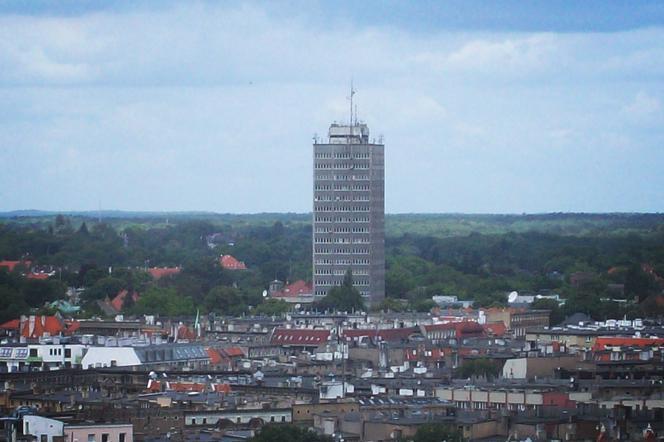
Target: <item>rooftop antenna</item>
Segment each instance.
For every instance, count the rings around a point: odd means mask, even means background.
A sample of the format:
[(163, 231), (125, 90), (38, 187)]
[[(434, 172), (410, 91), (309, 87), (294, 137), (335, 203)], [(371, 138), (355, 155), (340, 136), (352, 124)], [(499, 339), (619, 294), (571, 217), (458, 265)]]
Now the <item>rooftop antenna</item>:
[(353, 124), (353, 97), (355, 93), (355, 91), (353, 85), (353, 81), (351, 78), (350, 97), (350, 119), (349, 124), (352, 128)]

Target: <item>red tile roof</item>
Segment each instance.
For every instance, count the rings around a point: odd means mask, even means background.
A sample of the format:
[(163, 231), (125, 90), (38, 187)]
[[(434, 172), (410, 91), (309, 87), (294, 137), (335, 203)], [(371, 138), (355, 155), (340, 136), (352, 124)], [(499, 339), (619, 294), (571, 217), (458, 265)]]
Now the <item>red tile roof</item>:
[(478, 323), (474, 321), (460, 321), (458, 322), (453, 322), (425, 325), (424, 327), (425, 333), (441, 330), (455, 330), (455, 337), (460, 338), (471, 336), (479, 335), (484, 333), (484, 328)]
[(356, 340), (362, 337), (368, 337), (371, 339), (379, 341), (399, 341), (407, 339), (414, 334), (419, 333), (419, 327), (409, 327), (407, 328), (375, 329), (347, 329), (342, 332), (342, 336), (347, 340)]
[(312, 329), (287, 329), (279, 328), (274, 330), (271, 340), (271, 345), (291, 345), (308, 346), (315, 345), (317, 346), (327, 342), (330, 335), (330, 330)]
[(221, 356), (227, 358), (240, 357), (244, 357), (245, 355), (242, 349), (238, 347), (226, 347), (228, 348), (223, 348), (219, 349), (219, 352)]
[(151, 392), (160, 392), (161, 390), (161, 382), (156, 380), (150, 379), (148, 382), (147, 386), (147, 390)]
[(313, 288), (312, 283), (308, 283), (302, 280), (298, 280), (286, 286), (280, 291), (276, 292), (271, 295), (273, 297), (296, 297), (304, 295), (313, 295)]
[(177, 330), (177, 335), (178, 339), (196, 340), (196, 334), (195, 332), (184, 325), (180, 325), (178, 329)]
[(49, 274), (45, 273), (35, 273), (31, 272), (26, 275), (26, 277), (27, 279), (44, 280), (49, 278)]
[(205, 384), (199, 383), (175, 382), (167, 382), (167, 388), (174, 391), (181, 392), (203, 392), (205, 389)]
[(0, 329), (7, 330), (18, 330), (20, 326), (20, 321), (19, 319), (15, 319), (6, 322), (0, 325)]
[(500, 337), (504, 336), (507, 331), (505, 324), (501, 320), (501, 322), (488, 323), (483, 325), (483, 328), (486, 334), (491, 336)]
[(220, 393), (229, 393), (231, 392), (231, 388), (230, 384), (224, 383), (216, 383), (218, 384), (213, 384), (214, 391)]
[(148, 272), (154, 280), (162, 279), (161, 278), (173, 275), (180, 273), (181, 269), (180, 267), (165, 267), (161, 268), (155, 267), (150, 269), (149, 267)]
[(247, 268), (244, 262), (238, 260), (234, 257), (230, 255), (224, 255), (220, 257), (220, 264), (224, 269), (231, 270), (246, 270)]
[(68, 334), (72, 334), (80, 329), (80, 322), (76, 320), (73, 320), (69, 321), (65, 321), (67, 332)]
[(38, 338), (43, 336), (48, 333), (51, 336), (55, 336), (66, 331), (64, 323), (56, 316), (31, 316), (26, 319), (21, 326), (21, 336), (28, 338)]
[(218, 351), (212, 348), (207, 348), (206, 350), (210, 359), (211, 364), (216, 365), (220, 364), (222, 362), (222, 358)]
[(607, 346), (616, 347), (647, 347), (664, 346), (664, 338), (649, 338), (627, 337), (597, 337), (595, 343), (593, 350), (604, 350)]
[(18, 261), (2, 260), (4, 261), (0, 261), (0, 267), (2, 267), (7, 268), (9, 272), (15, 271), (14, 270), (17, 265), (22, 265), (26, 267), (30, 267), (31, 263), (31, 261)]
[[(127, 289), (122, 289), (113, 299), (110, 303), (113, 308), (118, 312), (122, 311), (125, 299), (128, 293)], [(137, 302), (141, 297), (134, 291), (132, 294), (132, 298), (134, 302)]]

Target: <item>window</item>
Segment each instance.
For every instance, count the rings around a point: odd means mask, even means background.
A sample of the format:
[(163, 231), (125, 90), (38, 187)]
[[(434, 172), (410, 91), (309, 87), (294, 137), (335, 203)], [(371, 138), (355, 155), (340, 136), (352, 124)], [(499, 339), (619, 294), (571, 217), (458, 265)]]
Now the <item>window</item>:
[(193, 425), (197, 424), (196, 423), (196, 419), (194, 418), (192, 418), (191, 423)]
[(37, 349), (35, 348), (31, 348), (29, 352), (29, 356), (32, 357), (37, 357)]
[(65, 358), (71, 358), (71, 350), (70, 348), (66, 348), (65, 351)]
[(281, 417), (281, 422), (286, 422), (286, 417), (284, 416)]
[(102, 437), (101, 438), (102, 442), (109, 442), (109, 434), (107, 433), (102, 433)]
[(126, 440), (126, 433), (120, 433), (119, 436), (119, 442), (125, 442)]
[(95, 434), (88, 434), (87, 439), (88, 442), (95, 442)]

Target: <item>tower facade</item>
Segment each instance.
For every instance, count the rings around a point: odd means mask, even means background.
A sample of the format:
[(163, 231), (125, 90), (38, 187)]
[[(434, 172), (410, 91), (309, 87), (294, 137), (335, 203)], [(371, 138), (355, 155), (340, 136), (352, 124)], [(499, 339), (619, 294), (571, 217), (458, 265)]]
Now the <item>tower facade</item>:
[(325, 296), (332, 287), (342, 284), (346, 272), (351, 269), (354, 286), (359, 290), (368, 306), (379, 304), (385, 297), (384, 208), (384, 144), (369, 142), (369, 130), (366, 124), (355, 123), (347, 125), (333, 123), (330, 127), (327, 140), (314, 142), (313, 263), (313, 274), (314, 296), (319, 297)]

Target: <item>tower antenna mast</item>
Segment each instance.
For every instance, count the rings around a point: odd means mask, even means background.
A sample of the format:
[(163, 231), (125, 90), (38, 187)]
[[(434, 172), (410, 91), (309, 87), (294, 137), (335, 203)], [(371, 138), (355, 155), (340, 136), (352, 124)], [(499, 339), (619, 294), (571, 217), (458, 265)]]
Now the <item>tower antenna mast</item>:
[(351, 79), (350, 99), (350, 117), (349, 126), (352, 127), (353, 125), (353, 97), (355, 93), (355, 91), (353, 85), (353, 80)]

